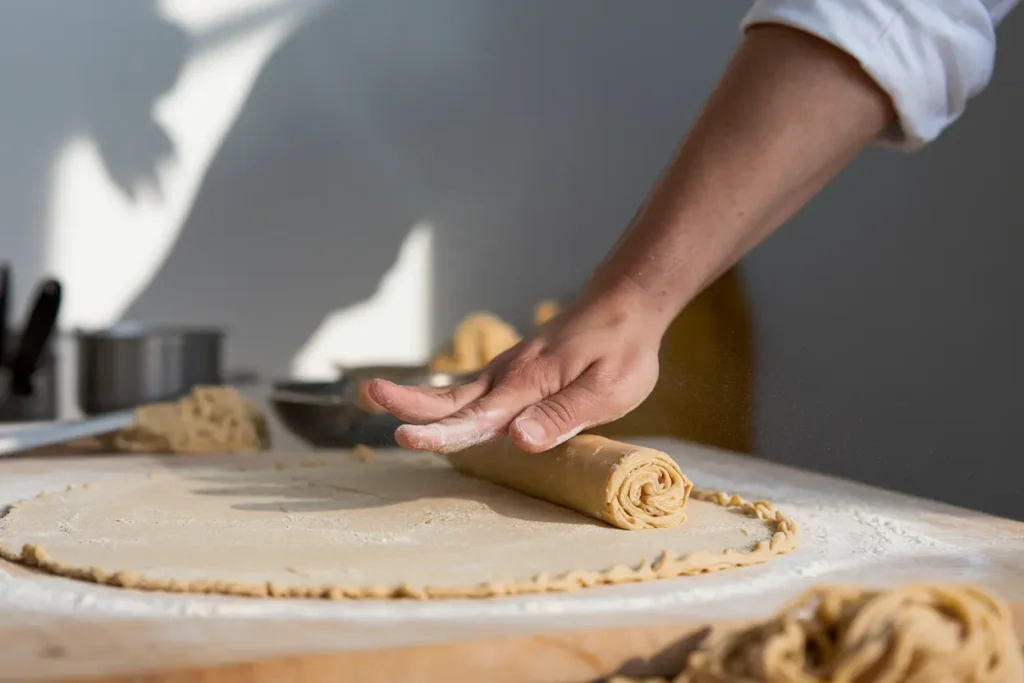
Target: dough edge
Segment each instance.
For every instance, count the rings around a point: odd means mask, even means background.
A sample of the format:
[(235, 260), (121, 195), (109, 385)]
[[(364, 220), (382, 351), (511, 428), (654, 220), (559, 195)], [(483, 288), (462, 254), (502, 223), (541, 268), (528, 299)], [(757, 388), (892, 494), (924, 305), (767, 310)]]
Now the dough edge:
[[(438, 599), (485, 598), (531, 594), (569, 592), (590, 587), (676, 578), (765, 563), (776, 556), (788, 553), (800, 546), (800, 535), (796, 523), (765, 500), (747, 501), (737, 495), (693, 488), (690, 498), (732, 509), (746, 516), (774, 524), (771, 539), (760, 541), (748, 550), (729, 549), (721, 553), (697, 550), (686, 555), (674, 556), (667, 550), (654, 559), (644, 559), (632, 568), (620, 564), (603, 571), (574, 570), (554, 577), (542, 573), (520, 581), (497, 581), (465, 587), (418, 587), (410, 584), (354, 586), (340, 584), (320, 586), (295, 586), (273, 582), (251, 583), (220, 580), (190, 580), (159, 579), (130, 571), (109, 571), (102, 568), (67, 565), (55, 559), (40, 545), (26, 543), (18, 551), (0, 541), (0, 559), (56, 576), (95, 584), (141, 591), (265, 598), (349, 600), (372, 599)], [(2, 510), (1, 518), (31, 498), (5, 506)], [(65, 490), (92, 486), (86, 483), (68, 486)], [(34, 497), (41, 498), (61, 492), (43, 492)]]

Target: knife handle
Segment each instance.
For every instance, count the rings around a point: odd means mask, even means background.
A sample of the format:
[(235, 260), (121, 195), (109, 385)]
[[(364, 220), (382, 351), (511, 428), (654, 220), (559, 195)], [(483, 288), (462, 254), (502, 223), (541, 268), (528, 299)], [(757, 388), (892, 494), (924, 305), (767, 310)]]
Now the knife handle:
[(32, 394), (32, 375), (35, 370), (55, 327), (62, 296), (61, 284), (52, 278), (43, 282), (39, 287), (31, 309), (29, 319), (21, 333), (17, 351), (11, 363), (11, 391), (14, 395), (25, 396)]
[(11, 278), (10, 265), (6, 262), (0, 265), (0, 367), (2, 367), (7, 357), (7, 345), (9, 332), (7, 323), (8, 319), (8, 310), (11, 292)]

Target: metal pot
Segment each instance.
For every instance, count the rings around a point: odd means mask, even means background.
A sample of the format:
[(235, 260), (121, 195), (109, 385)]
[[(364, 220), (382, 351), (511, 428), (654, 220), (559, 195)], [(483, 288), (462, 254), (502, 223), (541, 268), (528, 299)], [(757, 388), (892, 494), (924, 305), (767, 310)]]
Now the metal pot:
[(222, 382), (222, 351), (224, 331), (213, 328), (120, 326), (111, 329), (78, 332), (78, 385), (79, 407), (87, 416), (130, 408), (146, 403), (174, 400), (187, 394), (197, 385), (218, 384)]

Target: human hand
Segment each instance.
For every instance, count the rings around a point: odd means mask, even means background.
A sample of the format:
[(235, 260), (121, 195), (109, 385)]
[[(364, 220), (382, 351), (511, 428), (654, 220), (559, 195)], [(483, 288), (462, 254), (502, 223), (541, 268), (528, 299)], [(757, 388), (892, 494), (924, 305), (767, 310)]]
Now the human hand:
[(608, 294), (586, 297), (541, 328), (539, 332), (496, 358), (471, 383), (445, 388), (400, 386), (384, 380), (374, 380), (366, 386), (371, 399), (406, 423), (396, 431), (396, 440), (405, 448), (443, 453), (453, 452), (507, 435), (521, 448), (529, 452), (546, 451), (587, 428), (615, 420), (635, 408), (652, 392), (658, 376), (658, 348), (667, 323), (648, 311), (638, 296)]

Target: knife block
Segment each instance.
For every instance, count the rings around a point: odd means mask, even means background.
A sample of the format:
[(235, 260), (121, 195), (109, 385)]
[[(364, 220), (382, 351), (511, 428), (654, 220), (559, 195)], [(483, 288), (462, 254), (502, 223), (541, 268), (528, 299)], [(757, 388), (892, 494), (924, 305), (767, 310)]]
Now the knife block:
[[(32, 393), (28, 396), (11, 396), (10, 367), (6, 364), (0, 367), (0, 423), (51, 421), (57, 419), (57, 359), (51, 345), (43, 353), (38, 366), (32, 376)], [(17, 333), (8, 336), (6, 349), (16, 349), (19, 341)], [(10, 361), (10, 357), (3, 360)]]

